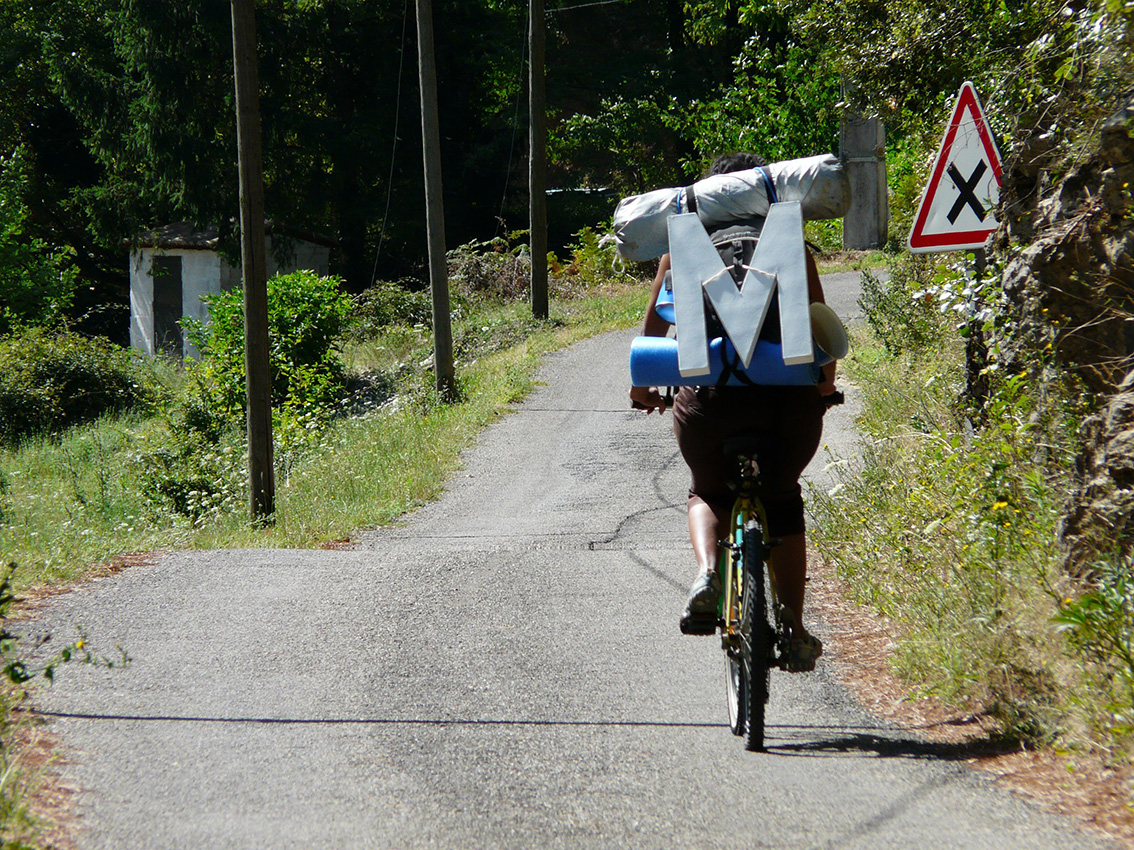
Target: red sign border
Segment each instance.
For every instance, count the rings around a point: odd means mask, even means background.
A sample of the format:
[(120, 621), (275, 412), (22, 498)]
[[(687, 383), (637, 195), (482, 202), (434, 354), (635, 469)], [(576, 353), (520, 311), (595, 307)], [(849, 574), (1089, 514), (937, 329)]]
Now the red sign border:
[(984, 113), (972, 83), (967, 80), (961, 88), (929, 181), (908, 241), (911, 252), (929, 252), (935, 249), (940, 250), (980, 248), (995, 228), (926, 235), (923, 230), (942, 178), (963, 115), (963, 111), (967, 109), (973, 117), (975, 125), (998, 184), (1002, 183), (1002, 167), (999, 155)]

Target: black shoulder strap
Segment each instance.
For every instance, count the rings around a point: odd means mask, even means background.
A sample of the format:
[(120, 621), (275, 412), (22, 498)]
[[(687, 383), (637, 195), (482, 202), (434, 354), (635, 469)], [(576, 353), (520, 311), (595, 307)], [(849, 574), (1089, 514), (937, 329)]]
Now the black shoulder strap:
[(757, 167), (761, 175), (762, 175), (768, 199), (770, 205), (778, 202), (778, 198), (773, 180), (765, 167)]

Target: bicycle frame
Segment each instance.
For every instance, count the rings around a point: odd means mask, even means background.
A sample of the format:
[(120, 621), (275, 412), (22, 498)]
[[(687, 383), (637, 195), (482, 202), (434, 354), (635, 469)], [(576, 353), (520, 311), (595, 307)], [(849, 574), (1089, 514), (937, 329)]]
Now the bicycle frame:
[[(742, 462), (744, 469), (733, 508), (727, 539), (721, 550), (719, 568), (723, 586), (721, 609), (721, 629), (722, 647), (726, 652), (739, 650), (740, 629), (739, 614), (740, 599), (743, 592), (743, 571), (737, 571), (740, 564), (744, 530), (756, 519), (763, 532), (765, 552), (773, 545), (768, 535), (766, 516), (761, 502), (755, 493), (756, 478), (753, 461), (746, 460)], [(774, 574), (769, 567), (767, 571), (771, 593), (771, 605), (778, 624), (780, 608), (775, 583)]]

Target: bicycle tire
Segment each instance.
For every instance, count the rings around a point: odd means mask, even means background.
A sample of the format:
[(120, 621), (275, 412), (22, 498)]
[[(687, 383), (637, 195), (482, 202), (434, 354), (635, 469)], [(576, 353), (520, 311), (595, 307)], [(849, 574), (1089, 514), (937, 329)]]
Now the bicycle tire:
[[(745, 734), (747, 719), (747, 689), (740, 647), (730, 647), (726, 653), (726, 686), (728, 702), (729, 725), (733, 735), (740, 736)], [(728, 572), (731, 585), (730, 592), (726, 593), (725, 598), (733, 601), (738, 610), (742, 587), (740, 562), (732, 564)], [(725, 611), (726, 621), (731, 622), (734, 615), (739, 620), (739, 609), (735, 614)]]
[(758, 523), (752, 523), (744, 528), (742, 551), (743, 586), (740, 621), (742, 636), (742, 678), (745, 688), (745, 746), (748, 751), (763, 751), (765, 747), (765, 709), (770, 693), (770, 672), (773, 653), (773, 628), (771, 622), (765, 563), (765, 546), (762, 529)]

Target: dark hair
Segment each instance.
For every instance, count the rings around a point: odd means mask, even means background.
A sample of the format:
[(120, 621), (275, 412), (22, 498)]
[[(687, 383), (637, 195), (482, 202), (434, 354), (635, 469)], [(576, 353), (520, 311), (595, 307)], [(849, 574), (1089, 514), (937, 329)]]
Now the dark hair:
[(718, 156), (710, 166), (706, 175), (709, 176), (750, 169), (767, 165), (766, 160), (758, 154), (747, 152), (735, 152)]

